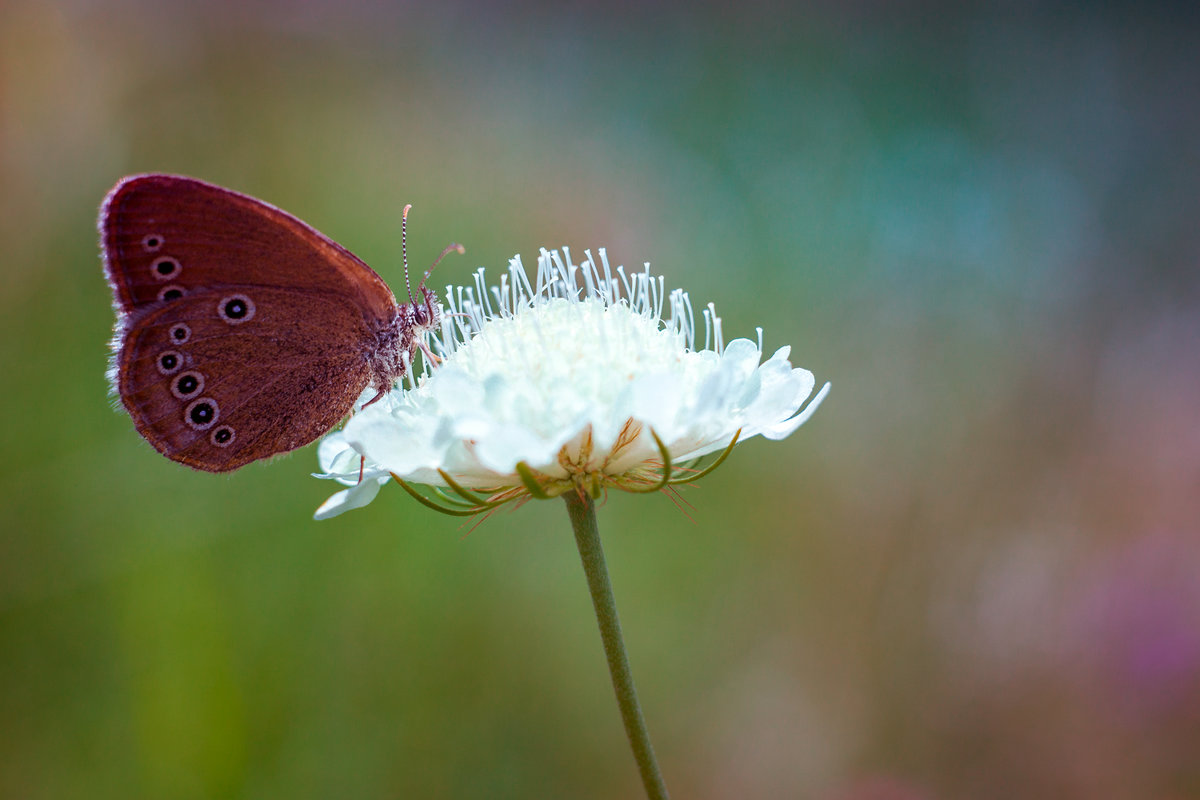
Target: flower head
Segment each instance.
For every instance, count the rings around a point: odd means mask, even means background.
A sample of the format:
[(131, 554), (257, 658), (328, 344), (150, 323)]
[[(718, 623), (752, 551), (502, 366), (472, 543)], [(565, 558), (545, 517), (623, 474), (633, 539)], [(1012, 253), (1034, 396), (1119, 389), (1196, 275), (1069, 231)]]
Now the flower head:
[(678, 466), (757, 435), (779, 440), (796, 430), (815, 410), (829, 389), (828, 383), (802, 410), (814, 387), (813, 373), (790, 365), (786, 346), (762, 363), (761, 328), (757, 343), (743, 338), (724, 343), (720, 321), (711, 302), (703, 311), (704, 343), (697, 348), (696, 319), (686, 291), (666, 291), (663, 277), (610, 269), (604, 249), (574, 265), (568, 249), (540, 252), (535, 283), (531, 286), (518, 255), (496, 286), (486, 284), (483, 268), (476, 273), (474, 287), (449, 287), (441, 332), (431, 345), (443, 362), (407, 388), (399, 387), (356, 412), (341, 431), (327, 436), (318, 448), (323, 475), (351, 487), (332, 496), (316, 513), (320, 519), (369, 503), (390, 478), (451, 489), (440, 497), (461, 513), (474, 513), (510, 500), (557, 496), (573, 488), (597, 494), (608, 488), (647, 492), (697, 475)]

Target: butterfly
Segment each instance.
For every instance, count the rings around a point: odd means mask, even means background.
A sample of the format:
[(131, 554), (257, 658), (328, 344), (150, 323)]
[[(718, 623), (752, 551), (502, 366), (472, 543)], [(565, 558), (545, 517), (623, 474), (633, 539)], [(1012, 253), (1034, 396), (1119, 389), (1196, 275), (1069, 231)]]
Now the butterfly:
[[(428, 270), (418, 287), (419, 299), (400, 304), (384, 281), (360, 259), (302, 221), (258, 199), (188, 177), (146, 173), (121, 179), (102, 202), (98, 221), (105, 273), (112, 289), (117, 316), (108, 379), (140, 434), (165, 457), (200, 470), (222, 473), (308, 444), (342, 421), (368, 386), (375, 388), (377, 401), (408, 371), (418, 348), (436, 362), (423, 337), (441, 324), (437, 295), (425, 286)], [(452, 250), (464, 251), (457, 243), (446, 248), (433, 265)]]

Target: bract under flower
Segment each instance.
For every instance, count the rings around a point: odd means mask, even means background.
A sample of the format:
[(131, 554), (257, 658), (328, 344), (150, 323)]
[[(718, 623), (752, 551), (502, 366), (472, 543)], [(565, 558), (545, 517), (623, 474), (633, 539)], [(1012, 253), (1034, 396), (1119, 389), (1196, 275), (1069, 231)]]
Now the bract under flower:
[(828, 384), (804, 407), (814, 388), (813, 373), (789, 364), (790, 347), (782, 347), (763, 363), (761, 343), (739, 338), (726, 345), (712, 303), (704, 310), (705, 342), (697, 348), (694, 315), (687, 293), (677, 289), (666, 295), (663, 279), (644, 271), (630, 275), (610, 268), (604, 251), (576, 266), (567, 249), (539, 254), (537, 279), (532, 287), (517, 256), (497, 286), (487, 286), (480, 268), (473, 287), (449, 288), (441, 335), (431, 345), (445, 361), (433, 371), (427, 367), (415, 386), (400, 387), (353, 415), (342, 430), (323, 440), (318, 454), (325, 474), (352, 487), (331, 497), (317, 512), (318, 519), (367, 504), (391, 474), (409, 482), (480, 490), (505, 500), (528, 496), (528, 475), (534, 475), (542, 496), (554, 496), (574, 487), (635, 489), (657, 483), (664, 469), (728, 447), (736, 437), (784, 438), (806, 421), (828, 392)]

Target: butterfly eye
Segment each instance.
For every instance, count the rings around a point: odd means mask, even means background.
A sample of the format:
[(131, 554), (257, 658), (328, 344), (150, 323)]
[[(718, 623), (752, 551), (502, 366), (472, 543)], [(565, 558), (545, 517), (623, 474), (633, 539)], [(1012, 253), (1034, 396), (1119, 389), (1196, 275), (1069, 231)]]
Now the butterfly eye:
[(182, 270), (182, 266), (176, 259), (169, 257), (162, 257), (154, 261), (152, 265), (152, 272), (156, 280), (162, 281), (177, 276)]
[(210, 441), (215, 445), (219, 447), (226, 447), (233, 442), (236, 435), (233, 429), (227, 425), (222, 425), (214, 430), (210, 436)]
[(199, 393), (204, 388), (204, 378), (199, 372), (191, 371), (180, 374), (171, 384), (171, 392), (179, 399), (186, 399)]
[(429, 314), (427, 308), (423, 305), (416, 305), (414, 309), (414, 318), (417, 325), (422, 326), (428, 325), (429, 321)]
[(183, 355), (177, 351), (165, 351), (158, 356), (157, 365), (158, 371), (164, 375), (171, 375), (181, 367), (183, 362)]
[(171, 340), (179, 345), (187, 342), (191, 334), (190, 327), (183, 323), (175, 324), (171, 329), (170, 334)]
[(185, 411), (185, 422), (195, 430), (206, 430), (216, 422), (219, 416), (219, 410), (215, 401), (210, 398), (202, 398), (191, 403)]
[(158, 299), (161, 301), (169, 301), (178, 299), (184, 296), (185, 292), (182, 288), (176, 285), (169, 285), (159, 292)]
[(222, 298), (218, 305), (218, 313), (223, 320), (230, 324), (239, 324), (249, 320), (255, 315), (255, 304), (245, 295), (238, 294)]

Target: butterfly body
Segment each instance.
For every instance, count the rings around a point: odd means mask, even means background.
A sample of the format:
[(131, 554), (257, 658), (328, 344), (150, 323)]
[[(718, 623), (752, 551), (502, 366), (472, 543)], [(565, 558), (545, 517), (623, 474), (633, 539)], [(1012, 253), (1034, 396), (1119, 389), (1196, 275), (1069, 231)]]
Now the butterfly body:
[(440, 323), (436, 295), (422, 285), (420, 300), (400, 305), (381, 278), (351, 253), (296, 218), (261, 201), (187, 177), (152, 174), (123, 178), (104, 200), (99, 222), (106, 274), (113, 289), (117, 317), (109, 377), (140, 434), (165, 456), (198, 469), (221, 472), (308, 444), (343, 420), (368, 384), (383, 394), (405, 373), (424, 334)]

